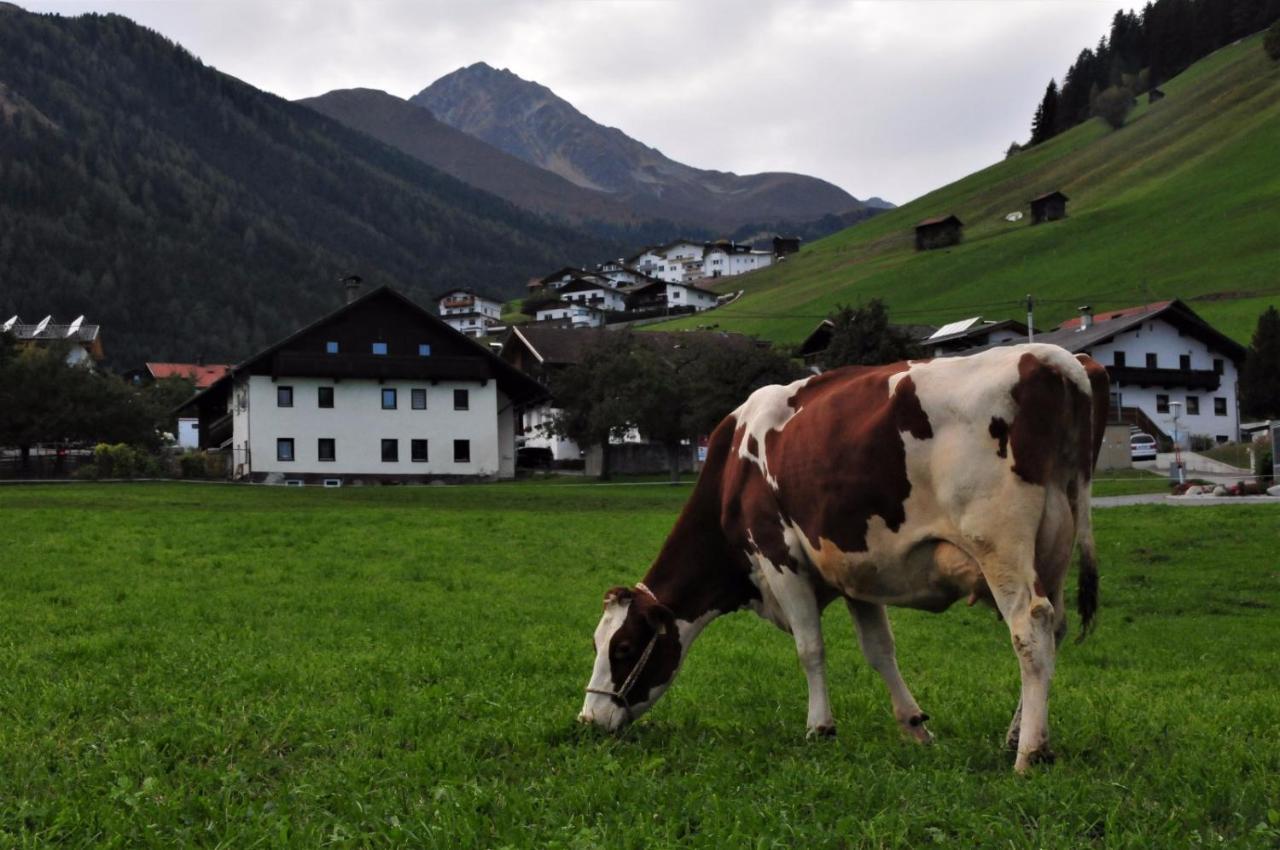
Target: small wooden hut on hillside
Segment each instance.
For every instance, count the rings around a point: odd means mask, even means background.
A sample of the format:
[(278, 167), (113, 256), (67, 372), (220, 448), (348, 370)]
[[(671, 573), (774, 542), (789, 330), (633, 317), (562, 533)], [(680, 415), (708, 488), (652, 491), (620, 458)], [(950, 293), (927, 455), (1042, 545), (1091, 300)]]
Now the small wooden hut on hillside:
[(1056, 190), (1030, 200), (1032, 224), (1058, 220), (1067, 217), (1066, 206), (1069, 199), (1066, 195)]
[(945, 216), (926, 219), (918, 223), (915, 228), (915, 241), (917, 250), (927, 250), (946, 247), (957, 244), (961, 241), (962, 235), (963, 222), (953, 214)]

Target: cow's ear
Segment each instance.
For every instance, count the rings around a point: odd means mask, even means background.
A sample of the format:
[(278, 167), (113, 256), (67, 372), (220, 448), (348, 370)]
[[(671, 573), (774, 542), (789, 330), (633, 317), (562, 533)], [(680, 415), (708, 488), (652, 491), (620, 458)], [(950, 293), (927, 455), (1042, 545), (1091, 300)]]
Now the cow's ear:
[(629, 588), (622, 586), (617, 586), (610, 589), (605, 593), (603, 603), (606, 608), (612, 604), (625, 602), (631, 600), (634, 595), (633, 591)]
[(669, 631), (676, 632), (676, 625), (674, 615), (670, 609), (661, 604), (653, 604), (646, 609), (646, 618), (658, 634), (664, 634)]

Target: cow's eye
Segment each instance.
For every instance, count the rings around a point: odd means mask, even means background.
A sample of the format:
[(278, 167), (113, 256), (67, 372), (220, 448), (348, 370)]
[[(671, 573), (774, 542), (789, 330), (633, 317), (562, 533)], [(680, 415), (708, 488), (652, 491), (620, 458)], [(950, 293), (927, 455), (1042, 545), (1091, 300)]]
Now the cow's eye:
[(617, 650), (619, 655), (624, 656), (628, 655), (631, 651), (632, 645), (630, 641), (624, 641), (619, 644)]

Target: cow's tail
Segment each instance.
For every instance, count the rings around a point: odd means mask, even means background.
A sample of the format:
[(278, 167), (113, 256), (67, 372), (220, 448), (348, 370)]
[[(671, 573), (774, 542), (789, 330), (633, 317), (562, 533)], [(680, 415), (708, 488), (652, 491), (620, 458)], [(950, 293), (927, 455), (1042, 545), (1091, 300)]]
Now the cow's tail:
[(1096, 549), (1092, 528), (1091, 503), (1091, 485), (1092, 473), (1099, 456), (1109, 415), (1110, 393), (1110, 380), (1105, 368), (1086, 354), (1076, 356), (1084, 367), (1091, 387), (1091, 401), (1088, 419), (1091, 456), (1087, 471), (1081, 475), (1078, 491), (1077, 538), (1080, 555), (1080, 569), (1078, 578), (1077, 605), (1082, 627), (1076, 642), (1083, 641), (1092, 630), (1098, 607), (1099, 579)]
[(1077, 606), (1081, 621), (1080, 635), (1075, 639), (1077, 643), (1083, 641), (1092, 630), (1098, 606), (1098, 596), (1099, 576), (1095, 544), (1092, 531), (1090, 498), (1087, 488), (1082, 494), (1077, 527), (1077, 540), (1080, 556), (1077, 595)]

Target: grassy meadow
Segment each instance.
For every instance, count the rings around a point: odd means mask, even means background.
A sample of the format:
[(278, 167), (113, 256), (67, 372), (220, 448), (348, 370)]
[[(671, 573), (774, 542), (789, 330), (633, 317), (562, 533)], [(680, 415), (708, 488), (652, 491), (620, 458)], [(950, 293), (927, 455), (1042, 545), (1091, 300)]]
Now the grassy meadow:
[[(657, 327), (692, 327), (711, 324), (784, 342), (799, 342), (838, 304), (884, 298), (895, 322), (940, 324), (980, 313), (988, 319), (1025, 318), (1022, 300), (1030, 292), (1038, 298), (1037, 325), (1050, 328), (1088, 302), (1098, 311), (1178, 297), (1225, 333), (1247, 343), (1261, 311), (1280, 302), (1279, 256), (1273, 226), (1280, 212), (1280, 171), (1275, 165), (1280, 144), (1280, 64), (1266, 58), (1257, 35), (1213, 53), (1161, 87), (1168, 97), (1152, 105), (1143, 96), (1124, 127), (1114, 133), (1098, 118), (884, 214), (816, 242), (776, 267), (717, 282), (712, 288), (724, 293), (744, 289), (745, 297), (710, 314), (684, 318)], [(915, 252), (912, 227), (921, 219), (955, 212), (966, 224), (963, 244), (946, 250)], [(1004, 220), (1015, 209), (1029, 214), (1028, 199), (1057, 188), (1069, 196), (1068, 219), (1040, 226)]]
[(1051, 711), (1058, 763), (1017, 778), (1001, 743), (1017, 694), (1017, 668), (1006, 629), (986, 610), (957, 607), (944, 615), (894, 611), (900, 663), (939, 739), (931, 749), (901, 741), (881, 682), (861, 659), (843, 608), (826, 613), (830, 674), (839, 738), (804, 740), (806, 690), (789, 637), (747, 613), (711, 625), (666, 698), (633, 729), (614, 739), (575, 723), (592, 657), (590, 637), (606, 587), (640, 578), (688, 493), (688, 487), (515, 485), (327, 490), (167, 484), (0, 487), (3, 589), (0, 604), (0, 847), (810, 847), (1274, 847), (1280, 840), (1280, 570), (1280, 512), (1271, 506), (1137, 507), (1095, 511), (1103, 575), (1099, 631), (1061, 653)]

